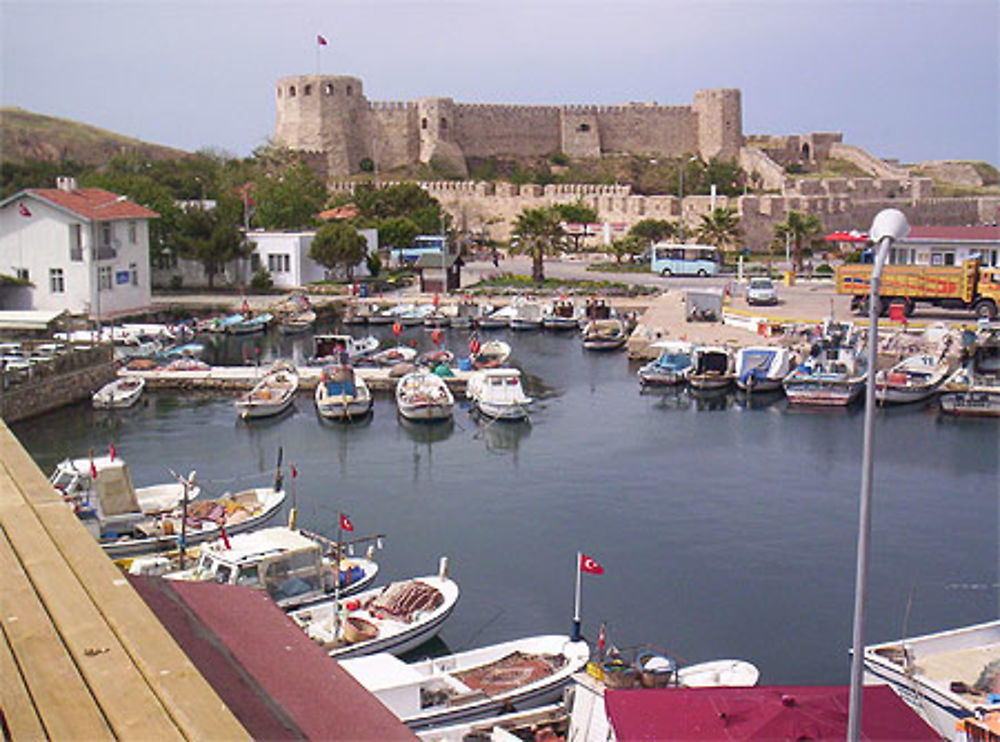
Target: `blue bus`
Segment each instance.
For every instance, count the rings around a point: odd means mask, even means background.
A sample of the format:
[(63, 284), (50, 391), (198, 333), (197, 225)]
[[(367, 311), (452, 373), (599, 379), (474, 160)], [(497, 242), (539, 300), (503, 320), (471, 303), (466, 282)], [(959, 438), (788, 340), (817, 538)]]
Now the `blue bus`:
[(390, 254), (393, 261), (398, 264), (411, 264), (416, 262), (421, 255), (428, 254), (445, 254), (447, 250), (446, 238), (441, 235), (417, 235), (410, 247), (393, 249)]
[(666, 277), (675, 275), (712, 276), (718, 272), (719, 260), (718, 250), (715, 246), (694, 244), (658, 243), (652, 246), (650, 266), (651, 271)]

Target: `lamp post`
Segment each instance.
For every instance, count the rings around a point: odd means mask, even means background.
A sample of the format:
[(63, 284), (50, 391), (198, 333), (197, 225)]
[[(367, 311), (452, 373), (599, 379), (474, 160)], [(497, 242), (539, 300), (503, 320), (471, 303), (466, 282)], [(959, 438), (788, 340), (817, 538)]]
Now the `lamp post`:
[(859, 516), (851, 675), (847, 740), (851, 742), (860, 741), (862, 710), (862, 679), (864, 663), (865, 628), (872, 489), (873, 467), (873, 430), (875, 407), (875, 381), (878, 340), (879, 292), (882, 270), (890, 248), (895, 241), (903, 238), (911, 231), (905, 215), (897, 209), (885, 209), (877, 214), (870, 229), (870, 235), (876, 244), (876, 254), (870, 281), (868, 304), (869, 311), (868, 356), (863, 444), (862, 473), (859, 508)]
[(686, 166), (689, 162), (695, 162), (698, 158), (691, 156), (681, 162), (679, 170), (678, 199), (679, 197), (679, 219), (678, 238), (680, 243), (684, 243), (684, 215), (683, 211), (684, 183), (684, 173)]

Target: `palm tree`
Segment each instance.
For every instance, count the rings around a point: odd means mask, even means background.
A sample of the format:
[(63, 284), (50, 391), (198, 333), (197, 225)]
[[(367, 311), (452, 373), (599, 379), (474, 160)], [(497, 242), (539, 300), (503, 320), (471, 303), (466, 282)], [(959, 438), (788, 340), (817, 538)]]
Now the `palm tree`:
[(783, 245), (790, 242), (794, 246), (793, 253), (796, 271), (801, 271), (803, 256), (803, 244), (807, 244), (811, 248), (820, 242), (820, 236), (823, 230), (821, 222), (815, 214), (789, 211), (785, 221), (773, 225), (776, 243)]
[(739, 217), (734, 209), (730, 207), (717, 208), (708, 214), (702, 215), (700, 224), (697, 229), (697, 238), (700, 242), (713, 245), (723, 252), (728, 248), (738, 248), (742, 243), (743, 238)]
[(532, 260), (532, 280), (536, 283), (544, 283), (544, 257), (546, 253), (551, 253), (560, 246), (565, 235), (561, 224), (562, 218), (559, 212), (551, 207), (545, 208), (526, 208), (516, 217), (512, 235), (517, 238), (516, 245), (513, 240), (511, 245), (514, 252), (531, 255)]

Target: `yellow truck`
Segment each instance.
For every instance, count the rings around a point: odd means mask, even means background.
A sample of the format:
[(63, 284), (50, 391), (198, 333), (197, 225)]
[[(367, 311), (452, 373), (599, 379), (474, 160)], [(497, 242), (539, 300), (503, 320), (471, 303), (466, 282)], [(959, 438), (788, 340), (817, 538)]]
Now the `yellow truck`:
[[(886, 265), (883, 270), (879, 294), (879, 311), (885, 315), (891, 303), (900, 302), (907, 317), (912, 315), (918, 302), (949, 309), (970, 309), (980, 318), (996, 319), (1000, 302), (1000, 268), (981, 266), (978, 260), (973, 259), (956, 266)], [(867, 314), (872, 264), (849, 264), (838, 267), (836, 273), (836, 293), (853, 295), (851, 309), (861, 314)]]

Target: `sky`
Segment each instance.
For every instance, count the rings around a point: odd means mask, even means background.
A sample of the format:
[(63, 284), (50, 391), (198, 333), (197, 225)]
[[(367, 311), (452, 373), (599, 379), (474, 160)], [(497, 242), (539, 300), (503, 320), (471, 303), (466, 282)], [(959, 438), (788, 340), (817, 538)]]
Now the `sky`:
[[(140, 139), (192, 151), (206, 147), (246, 156), (274, 133), (274, 83), (284, 75), (320, 73), (360, 76), (368, 100), (385, 101), (441, 96), (463, 103), (604, 104), (644, 101), (686, 106), (699, 88), (741, 88), (745, 135), (842, 131), (845, 142), (905, 163), (942, 159), (983, 160), (1000, 166), (1000, 2), (993, 0), (409, 0), (0, 0), (0, 104), (87, 123)], [(318, 33), (330, 42), (320, 48)]]

